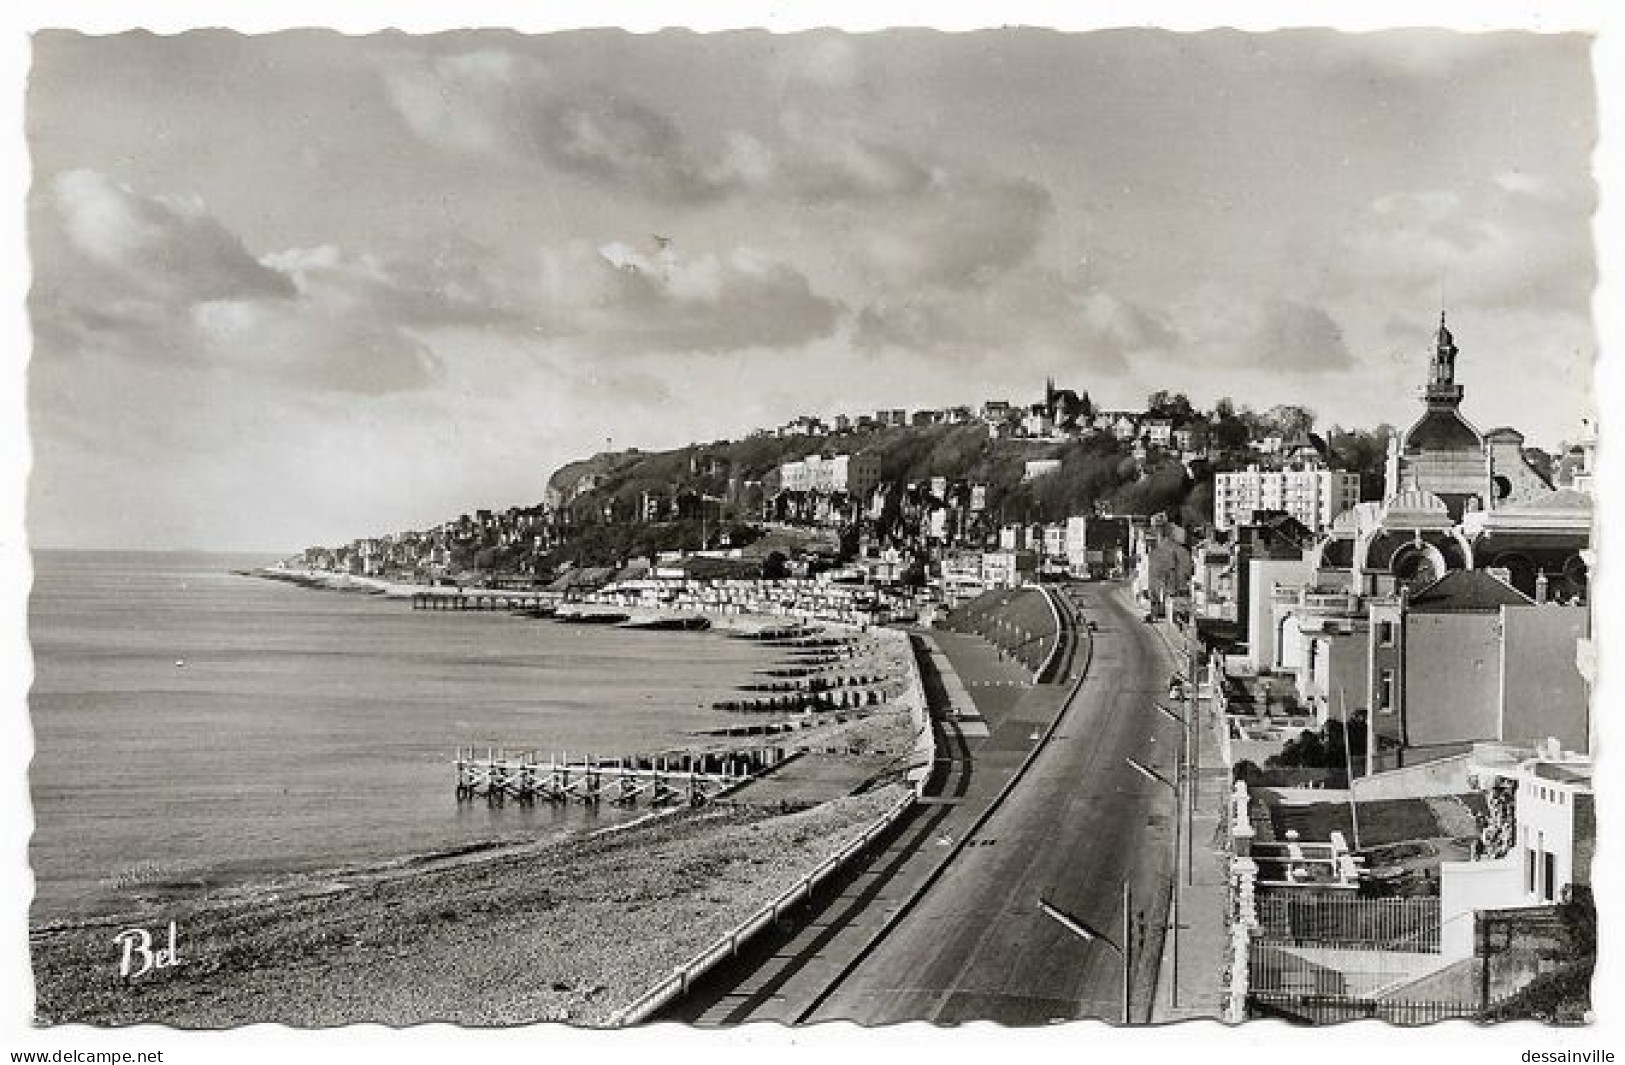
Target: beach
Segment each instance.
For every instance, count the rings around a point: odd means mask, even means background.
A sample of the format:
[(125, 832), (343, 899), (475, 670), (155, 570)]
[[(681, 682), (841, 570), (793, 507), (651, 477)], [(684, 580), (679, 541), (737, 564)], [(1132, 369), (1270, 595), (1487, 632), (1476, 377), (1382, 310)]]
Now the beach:
[(126, 925), (112, 920), (36, 933), (33, 942), (38, 1022), (120, 1025), (151, 1021), (200, 1029), (268, 1021), (308, 1027), (373, 1022), (396, 1026), (442, 1021), (471, 1025), (506, 1025), (550, 1021), (599, 1026), (678, 966), (791, 886), (905, 798), (907, 788), (897, 784), (793, 812), (725, 805), (680, 810), (592, 837), (441, 860), (422, 868), (381, 870), (343, 885), (317, 881), (285, 897), (192, 903), (168, 913), (178, 927), (176, 967), (134, 980), (119, 979), (113, 936)]
[[(435, 804), (450, 800), (452, 776), (435, 777), (427, 846), (363, 849), (339, 862), (274, 864), (241, 875), (175, 879), (161, 861), (132, 865), (134, 884), (101, 893), (97, 909), (35, 914), (31, 936), (39, 1023), (162, 1024), (210, 1028), (265, 1020), (309, 1027), (374, 1020), (398, 1026), (436, 1021), (499, 1025), (548, 1021), (600, 1025), (897, 808), (920, 770), (924, 708), (907, 636), (816, 622), (799, 628), (805, 639), (839, 641), (848, 656), (826, 668), (833, 674), (861, 670), (884, 700), (861, 710), (763, 709), (725, 713), (675, 700), (667, 710), (643, 701), (593, 703), (609, 730), (616, 715), (673, 717), (642, 752), (704, 753), (774, 745), (790, 755), (768, 775), (707, 806), (628, 810), (605, 806), (456, 803), (457, 819), (504, 826), (501, 832), (434, 829)], [(647, 662), (704, 651), (741, 685), (765, 679), (760, 666), (796, 661), (791, 643), (729, 637), (787, 631), (783, 617), (717, 616), (719, 632), (627, 634), (525, 619), (416, 616), (376, 597), (325, 594), (280, 586), (270, 604), (279, 620), (304, 606), (286, 596), (360, 603), (322, 625), (392, 626), (496, 641), (496, 651), (457, 651), (471, 684), (536, 657), (500, 642), (516, 633), (563, 634), (576, 659), (633, 637)], [(122, 979), (118, 932), (143, 928), (164, 948), (170, 921), (177, 929), (174, 965)], [(501, 719), (522, 727), (528, 715), (510, 692), (529, 672), (504, 678)], [(348, 813), (340, 823), (359, 840), (362, 825)], [(239, 590), (221, 586), (220, 603), (239, 602)], [(290, 855), (307, 852), (313, 841), (282, 844)], [(219, 699), (175, 689), (166, 698)], [(203, 677), (210, 660), (199, 654), (193, 676)], [(266, 830), (307, 832), (272, 821)], [(532, 669), (556, 669), (547, 658)]]

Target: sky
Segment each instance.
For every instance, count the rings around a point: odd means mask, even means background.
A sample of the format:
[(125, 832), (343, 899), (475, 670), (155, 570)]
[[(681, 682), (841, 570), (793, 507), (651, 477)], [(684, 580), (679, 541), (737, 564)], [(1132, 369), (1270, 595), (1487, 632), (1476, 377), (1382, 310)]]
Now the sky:
[(1038, 398), (1047, 375), (1108, 405), (1135, 405), (1153, 390), (1311, 407), (1325, 426), (1411, 422), (1441, 307), (1457, 339), (1465, 415), (1482, 429), (1510, 423), (1547, 448), (1576, 435), (1591, 403), (1595, 106), (1588, 38), (1582, 34), (1284, 31), (1274, 33), (1014, 30), (973, 33), (520, 33), (83, 35), (52, 30), (35, 36), (25, 119), (34, 175), (26, 207), (32, 263), (28, 531), (35, 546), (287, 550), (433, 524), (469, 509), (536, 503), (554, 467), (607, 446), (657, 448), (738, 435), (800, 415)]

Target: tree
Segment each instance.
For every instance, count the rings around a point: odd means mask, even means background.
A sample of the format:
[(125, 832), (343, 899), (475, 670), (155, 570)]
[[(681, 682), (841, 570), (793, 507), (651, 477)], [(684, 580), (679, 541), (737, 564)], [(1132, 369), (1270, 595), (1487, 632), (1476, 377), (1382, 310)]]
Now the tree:
[(1347, 731), (1347, 750), (1345, 750), (1345, 725), (1340, 719), (1331, 719), (1319, 730), (1306, 730), (1293, 740), (1284, 745), (1281, 751), (1267, 759), (1266, 765), (1272, 767), (1334, 769), (1345, 769), (1351, 759), (1357, 765), (1366, 755), (1366, 719), (1363, 711), (1352, 714)]
[(1316, 417), (1313, 411), (1303, 406), (1288, 404), (1282, 404), (1273, 407), (1263, 415), (1263, 421), (1272, 431), (1284, 438), (1290, 439), (1295, 436), (1308, 433), (1312, 430)]
[(1388, 443), (1393, 427), (1383, 424), (1368, 432), (1356, 429), (1347, 430), (1334, 426), (1328, 436), (1327, 442), (1334, 465), (1359, 474), (1361, 478), (1361, 500), (1366, 501), (1382, 500), (1385, 489), (1384, 481)]
[(1246, 447), (1252, 435), (1252, 428), (1229, 397), (1223, 397), (1216, 403), (1210, 422), (1210, 445), (1217, 451), (1236, 451)]
[(1196, 417), (1195, 411), (1187, 396), (1182, 393), (1170, 393), (1164, 389), (1149, 394), (1147, 402), (1147, 411), (1151, 416), (1168, 419), (1176, 427), (1182, 427)]

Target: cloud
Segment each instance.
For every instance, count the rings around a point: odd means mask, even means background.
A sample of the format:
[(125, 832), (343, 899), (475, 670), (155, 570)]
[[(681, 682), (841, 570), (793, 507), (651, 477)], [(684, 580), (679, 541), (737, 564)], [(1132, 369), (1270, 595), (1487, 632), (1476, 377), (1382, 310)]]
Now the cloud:
[(668, 114), (608, 86), (564, 86), (540, 62), (501, 51), (480, 51), (385, 69), (383, 76), (388, 99), (410, 128), (422, 140), (449, 151), (524, 161), (540, 160), (565, 173), (638, 192), (660, 200), (691, 202), (715, 199), (751, 181), (756, 149), (747, 139), (733, 138), (706, 149), (695, 146)]
[(288, 279), (259, 263), (239, 240), (208, 215), (198, 200), (167, 197), (142, 197), (104, 175), (86, 170), (76, 170), (57, 176), (50, 187), (66, 236), (87, 265), (114, 278), (125, 292), (159, 300), (191, 300), (248, 297), (285, 298), (294, 294)]
[(921, 290), (897, 300), (878, 298), (859, 309), (853, 324), (853, 343), (870, 350), (937, 352), (966, 360), (1042, 366), (1058, 364), (1081, 365), (1094, 372), (1117, 374), (1137, 358), (1166, 355), (1179, 349), (1181, 332), (1165, 315), (1134, 300), (1065, 272), (1029, 265), (1004, 276), (998, 284), (966, 290)]
[(687, 257), (668, 250), (652, 256), (617, 241), (594, 249), (580, 243), (544, 254), (543, 289), (547, 296), (543, 328), (554, 335), (568, 337), (596, 351), (609, 354), (664, 352), (729, 352), (755, 348), (795, 347), (831, 333), (843, 311), (839, 304), (816, 293), (805, 276), (789, 264), (749, 249)]
[(1587, 181), (1561, 184), (1542, 174), (1505, 171), (1451, 190), (1421, 190), (1387, 194), (1374, 199), (1349, 223), (1339, 257), (1341, 283), (1350, 288), (1416, 301), (1487, 310), (1506, 308), (1581, 309), (1588, 303), (1596, 277), (1591, 235), (1581, 222), (1594, 205), (1595, 189)]
[(878, 283), (909, 293), (924, 285), (956, 290), (986, 285), (1029, 260), (1037, 248), (1053, 205), (1048, 191), (1030, 181), (983, 176), (952, 176), (940, 173), (882, 218), (852, 251)]
[(1251, 333), (1241, 346), (1250, 347), (1271, 365), (1290, 372), (1309, 372), (1346, 369), (1352, 367), (1352, 358), (1345, 344), (1342, 330), (1323, 308), (1291, 301), (1275, 301), (1260, 308)]
[(331, 248), (288, 251), (257, 258), (196, 199), (143, 195), (101, 174), (75, 170), (50, 183), (54, 212), (44, 216), (58, 228), (36, 242), (36, 286), (31, 298), (41, 353), (47, 356), (108, 356), (196, 371), (222, 371), (309, 389), (375, 394), (422, 387), (437, 378), (437, 361), (412, 328), (461, 320), (473, 313), (442, 296), (399, 284), (380, 263)]
[(1241, 368), (1267, 368), (1272, 374), (1306, 374), (1346, 371), (1355, 365), (1340, 325), (1324, 307), (1304, 300), (1253, 293), (1229, 284), (1210, 283), (1168, 309), (1180, 342), (1169, 354), (1194, 367)]

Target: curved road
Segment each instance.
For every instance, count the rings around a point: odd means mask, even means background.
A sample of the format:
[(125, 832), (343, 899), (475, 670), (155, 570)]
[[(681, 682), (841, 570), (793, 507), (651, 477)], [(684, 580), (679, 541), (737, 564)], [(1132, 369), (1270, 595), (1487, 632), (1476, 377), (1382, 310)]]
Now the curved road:
[(823, 993), (806, 1021), (850, 1020), (869, 1025), (918, 1020), (949, 1024), (980, 1019), (1021, 1026), (1088, 1017), (1120, 1020), (1122, 972), (1117, 954), (1108, 943), (1085, 941), (1038, 911), (1039, 896), (1117, 941), (1122, 924), (1122, 883), (1132, 885), (1135, 935), (1134, 1020), (1148, 1018), (1170, 887), (1173, 798), (1169, 790), (1135, 772), (1124, 760), (1130, 756), (1173, 779), (1177, 739), (1173, 726), (1151, 706), (1164, 696), (1172, 664), (1165, 646), (1132, 610), (1119, 585), (1070, 585), (1066, 592), (1098, 626), (1088, 672), (1051, 738), (1020, 781), (944, 872), (860, 962)]

